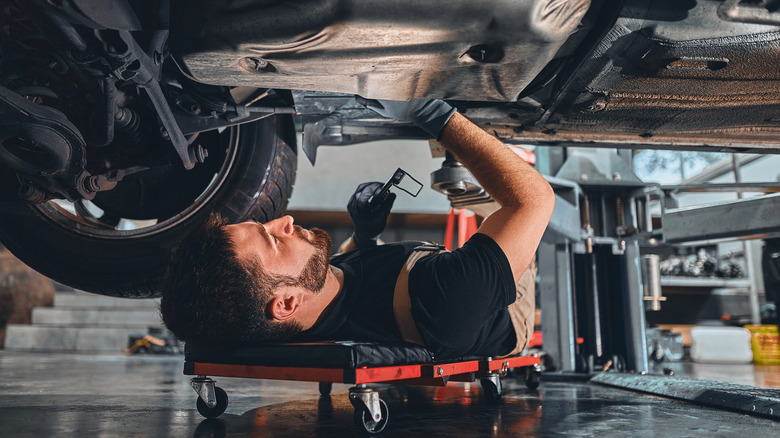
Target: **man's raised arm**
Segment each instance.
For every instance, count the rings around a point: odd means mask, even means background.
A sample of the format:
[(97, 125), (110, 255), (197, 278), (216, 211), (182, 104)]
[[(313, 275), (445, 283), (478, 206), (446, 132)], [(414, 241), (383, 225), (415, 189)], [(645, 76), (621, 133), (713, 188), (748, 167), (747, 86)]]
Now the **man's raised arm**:
[(503, 143), (474, 124), (458, 113), (454, 113), (442, 131), (440, 143), (460, 160), (501, 208), (484, 220), (478, 231), (493, 238), (503, 250), (511, 265), (515, 281), (519, 279), (532, 259), (552, 214), (554, 208), (555, 196), (551, 187), (542, 176)]
[(458, 113), (448, 104), (440, 100), (385, 101), (369, 100), (358, 97), (359, 102), (383, 116), (412, 122), (424, 129), (462, 162), (482, 186), (501, 207), (484, 221), (478, 231), (491, 237), (497, 242), (509, 260), (515, 281), (519, 279), (532, 259), (554, 209), (555, 197), (552, 189), (543, 177), (499, 140), (487, 133)]

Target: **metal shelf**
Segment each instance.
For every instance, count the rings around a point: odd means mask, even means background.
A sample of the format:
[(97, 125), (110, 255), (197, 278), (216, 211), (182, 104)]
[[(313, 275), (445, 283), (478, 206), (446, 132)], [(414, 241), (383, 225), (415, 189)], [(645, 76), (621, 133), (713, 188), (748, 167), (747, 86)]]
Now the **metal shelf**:
[(749, 279), (706, 278), (686, 277), (661, 277), (661, 286), (678, 287), (689, 287), (712, 288), (750, 288), (750, 283)]
[(777, 213), (780, 209), (780, 194), (773, 194), (717, 203), (665, 210), (662, 217), (664, 241), (668, 244), (674, 244), (693, 245), (739, 239), (753, 239), (770, 237), (780, 233), (780, 217)]

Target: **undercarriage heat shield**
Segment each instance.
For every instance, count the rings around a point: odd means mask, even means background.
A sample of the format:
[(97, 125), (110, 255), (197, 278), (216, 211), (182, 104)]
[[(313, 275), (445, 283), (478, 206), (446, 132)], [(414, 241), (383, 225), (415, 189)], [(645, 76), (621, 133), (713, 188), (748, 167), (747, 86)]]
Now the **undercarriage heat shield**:
[(520, 93), (556, 54), (571, 33), (575, 31), (590, 4), (590, 0), (469, 1), (425, 2), (406, 0), (316, 0), (288, 2), (268, 1), (201, 1), (179, 0), (174, 2), (173, 23), (176, 49), (182, 56), (183, 65), (194, 78), (205, 83), (358, 94), (369, 98), (406, 99), (424, 96), (467, 101), (515, 101)]

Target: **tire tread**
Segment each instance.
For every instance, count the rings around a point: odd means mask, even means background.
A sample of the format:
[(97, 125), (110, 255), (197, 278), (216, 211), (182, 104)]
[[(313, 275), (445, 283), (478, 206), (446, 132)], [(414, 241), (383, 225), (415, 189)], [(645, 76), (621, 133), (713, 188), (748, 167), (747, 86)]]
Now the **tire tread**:
[(223, 186), (201, 211), (181, 225), (153, 236), (124, 241), (85, 237), (41, 217), (36, 209), (25, 202), (0, 204), (0, 240), (14, 255), (33, 268), (59, 282), (81, 290), (111, 296), (136, 298), (159, 297), (159, 281), (164, 273), (171, 250), (212, 211), (219, 211), (233, 223), (248, 220), (266, 221), (281, 216), (292, 193), (297, 165), (294, 125), (289, 117), (271, 117), (239, 127), (237, 167), (227, 178)]

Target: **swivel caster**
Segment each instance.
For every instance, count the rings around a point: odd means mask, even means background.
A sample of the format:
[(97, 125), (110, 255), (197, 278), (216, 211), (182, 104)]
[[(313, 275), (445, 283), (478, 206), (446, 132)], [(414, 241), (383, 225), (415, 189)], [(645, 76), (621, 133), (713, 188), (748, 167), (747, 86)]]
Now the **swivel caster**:
[(332, 383), (330, 382), (319, 382), (319, 392), (321, 396), (327, 396), (331, 394), (332, 387)]
[(538, 388), (540, 383), (541, 369), (541, 365), (537, 364), (532, 365), (525, 368), (525, 374), (524, 379), (527, 389), (534, 390)]
[(357, 427), (370, 434), (376, 434), (381, 432), (387, 424), (389, 417), (388, 408), (386, 404), (383, 400), (379, 399), (381, 414), (382, 418), (378, 421), (374, 420), (366, 407), (355, 408), (353, 419)]
[(204, 376), (199, 376), (191, 380), (191, 386), (198, 394), (196, 405), (198, 412), (203, 416), (207, 418), (215, 418), (224, 413), (227, 408), (229, 400), (226, 392), (221, 388), (215, 386), (215, 381)]
[(215, 418), (224, 413), (228, 405), (228, 397), (226, 392), (221, 387), (215, 387), (215, 392), (216, 404), (211, 408), (202, 398), (198, 397), (196, 404), (198, 412), (203, 416), (207, 418)]
[(498, 373), (493, 372), (486, 375), (486, 376), (480, 379), (481, 386), (482, 386), (485, 397), (488, 402), (499, 402), (502, 398), (502, 389), (500, 377)]
[(376, 434), (381, 432), (387, 424), (389, 417), (389, 411), (385, 402), (379, 398), (378, 393), (362, 385), (349, 389), (349, 399), (355, 408), (353, 416), (353, 419), (357, 427), (370, 434)]

